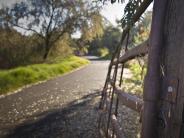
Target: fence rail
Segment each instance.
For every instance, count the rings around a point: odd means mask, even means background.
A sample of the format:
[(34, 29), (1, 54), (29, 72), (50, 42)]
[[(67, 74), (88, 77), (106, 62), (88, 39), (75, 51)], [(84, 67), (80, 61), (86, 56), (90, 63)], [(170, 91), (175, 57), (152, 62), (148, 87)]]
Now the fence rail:
[(135, 111), (139, 112), (140, 113), (142, 109), (143, 105), (143, 100), (141, 100), (141, 99), (137, 97), (122, 91), (121, 89), (115, 88), (115, 93), (117, 94), (118, 98), (123, 105), (124, 105)]
[[(100, 133), (104, 133), (102, 135), (108, 138), (112, 137), (113, 138), (115, 134), (117, 138), (125, 138), (122, 129), (119, 124), (117, 115), (118, 113), (118, 103), (120, 102), (124, 105), (133, 110), (138, 112), (140, 114), (143, 108), (143, 100), (137, 97), (127, 93), (122, 90), (119, 86), (121, 86), (122, 82), (123, 71), (124, 67), (124, 63), (125, 63), (130, 60), (137, 58), (135, 57), (140, 57), (145, 56), (148, 52), (149, 46), (149, 39), (144, 42), (136, 47), (129, 50), (127, 48), (129, 36), (129, 32), (131, 28), (131, 26), (127, 26), (123, 31), (120, 43), (116, 49), (115, 52), (112, 57), (109, 67), (106, 80), (103, 91), (102, 92), (102, 96), (100, 104), (100, 109), (106, 113), (108, 113), (107, 122), (107, 124), (104, 131), (102, 132), (102, 129), (100, 128), (102, 119), (104, 117), (100, 117), (98, 126), (99, 126)], [(152, 0), (143, 0), (133, 17), (133, 23), (137, 22), (141, 16), (150, 4), (151, 4)], [(123, 50), (121, 46), (122, 46), (123, 42), (127, 37), (127, 43), (125, 47), (125, 54), (121, 56), (120, 57), (121, 50)], [(116, 85), (117, 81), (117, 75), (119, 67), (121, 67), (121, 74), (119, 84), (118, 86)], [(115, 111), (112, 110), (114, 110), (113, 106), (114, 102), (113, 102), (115, 98), (116, 98)], [(118, 97), (113, 97), (115, 93)], [(110, 123), (113, 126), (111, 127), (110, 127)], [(108, 131), (111, 130), (109, 129), (112, 128), (112, 131)]]
[[(128, 61), (137, 57), (141, 57), (148, 53), (148, 50), (149, 40), (146, 40), (146, 41), (142, 43), (134, 48), (131, 48), (133, 49), (127, 51), (124, 55), (120, 57), (118, 62), (120, 63), (124, 63)], [(117, 63), (117, 58), (113, 63), (113, 65), (116, 65)]]

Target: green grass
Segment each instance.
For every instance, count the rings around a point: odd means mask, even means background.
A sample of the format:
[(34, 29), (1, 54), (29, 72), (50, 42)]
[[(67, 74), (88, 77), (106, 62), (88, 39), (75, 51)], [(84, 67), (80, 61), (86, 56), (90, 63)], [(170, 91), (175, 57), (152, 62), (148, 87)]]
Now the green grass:
[[(132, 77), (130, 78), (125, 79), (124, 82), (124, 90), (130, 92), (134, 94), (141, 95), (142, 95), (143, 91), (143, 80), (146, 73), (146, 69), (145, 67), (142, 71), (142, 69), (136, 60), (132, 61), (134, 62), (129, 62), (131, 63), (127, 65), (127, 68), (131, 71), (132, 75)], [(140, 75), (142, 74), (143, 76)]]
[(62, 59), (57, 59), (49, 63), (39, 64), (31, 65), (24, 67), (19, 67), (14, 69), (6, 70), (1, 70), (0, 73), (0, 94), (4, 94), (10, 92), (10, 91), (14, 91), (26, 85), (35, 83), (41, 81), (50, 79), (57, 76), (68, 72), (81, 66), (88, 64), (89, 62), (88, 60), (74, 56), (73, 56)]

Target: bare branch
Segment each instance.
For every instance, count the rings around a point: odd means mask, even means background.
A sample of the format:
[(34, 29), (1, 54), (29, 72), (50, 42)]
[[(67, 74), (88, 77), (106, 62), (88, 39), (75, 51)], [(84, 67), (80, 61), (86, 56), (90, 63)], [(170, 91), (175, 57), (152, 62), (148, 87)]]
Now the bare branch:
[(43, 39), (45, 39), (45, 38), (42, 34), (31, 28), (27, 28), (14, 23), (10, 22), (9, 23), (16, 27), (23, 29), (27, 31), (31, 31), (35, 33), (40, 37)]

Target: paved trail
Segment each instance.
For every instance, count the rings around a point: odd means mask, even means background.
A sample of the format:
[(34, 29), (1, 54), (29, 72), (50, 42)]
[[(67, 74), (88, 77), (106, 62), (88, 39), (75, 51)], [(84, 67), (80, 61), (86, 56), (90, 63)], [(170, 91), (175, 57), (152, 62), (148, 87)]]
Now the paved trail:
[(99, 100), (99, 91), (103, 86), (105, 79), (106, 74), (109, 61), (92, 61), (91, 64), (84, 68), (64, 76), (59, 77), (38, 85), (23, 89), (21, 92), (7, 96), (3, 98), (0, 98), (0, 137), (15, 138), (93, 138), (97, 137), (95, 132), (96, 130), (97, 108)]

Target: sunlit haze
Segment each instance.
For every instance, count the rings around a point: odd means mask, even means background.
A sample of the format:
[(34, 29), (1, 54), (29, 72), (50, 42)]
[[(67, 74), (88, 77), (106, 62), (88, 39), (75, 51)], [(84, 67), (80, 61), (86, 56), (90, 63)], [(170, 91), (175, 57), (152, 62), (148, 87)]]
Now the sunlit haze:
[(125, 4), (120, 3), (116, 3), (112, 4), (111, 3), (107, 3), (107, 5), (104, 5), (103, 9), (101, 13), (105, 18), (109, 20), (112, 24), (116, 26), (117, 25), (116, 20), (119, 20), (123, 17)]

